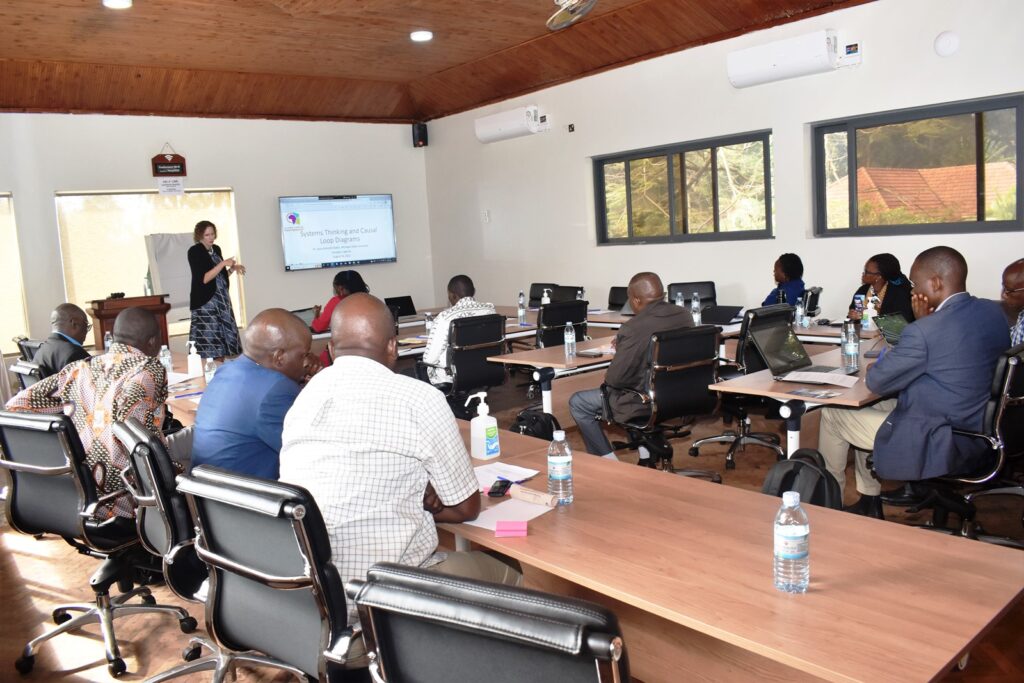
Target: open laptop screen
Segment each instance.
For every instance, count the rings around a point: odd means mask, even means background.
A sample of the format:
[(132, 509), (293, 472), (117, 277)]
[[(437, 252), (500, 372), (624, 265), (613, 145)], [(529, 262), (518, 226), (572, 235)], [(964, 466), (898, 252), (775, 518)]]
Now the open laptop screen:
[(416, 315), (416, 310), (411, 296), (386, 297), (384, 301), (385, 305), (394, 311), (397, 311), (397, 316), (412, 316)]
[(899, 313), (895, 313), (890, 315), (878, 316), (875, 319), (875, 323), (886, 342), (891, 346), (895, 346), (898, 342), (901, 335), (904, 329), (909, 323), (905, 317)]
[(750, 330), (750, 336), (771, 372), (775, 376), (781, 376), (791, 371), (811, 366), (811, 361), (802, 344), (796, 336), (791, 327), (784, 321), (779, 325), (772, 325)]
[(292, 311), (291, 312), (303, 321), (307, 327), (310, 327), (315, 317), (315, 309), (311, 307)]

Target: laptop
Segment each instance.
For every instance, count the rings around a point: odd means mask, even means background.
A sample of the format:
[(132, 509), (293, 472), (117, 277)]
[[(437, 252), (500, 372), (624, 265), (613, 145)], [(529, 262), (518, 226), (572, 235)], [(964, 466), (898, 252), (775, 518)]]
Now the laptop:
[(723, 306), (713, 305), (701, 311), (701, 320), (703, 324), (726, 325), (730, 324), (735, 319), (742, 309), (742, 306)]
[(416, 311), (411, 296), (386, 297), (384, 300), (385, 305), (399, 316), (416, 316)]
[(295, 315), (301, 319), (305, 323), (307, 327), (311, 327), (312, 323), (315, 318), (315, 309), (311, 307), (290, 311)]
[(772, 325), (750, 330), (750, 337), (775, 379), (781, 381), (800, 381), (804, 383), (815, 383), (801, 380), (790, 380), (786, 376), (792, 371), (826, 373), (855, 374), (856, 371), (847, 372), (841, 368), (833, 366), (821, 366), (813, 364), (804, 347), (789, 325), (785, 323), (781, 325)]
[(885, 341), (890, 346), (896, 346), (904, 329), (909, 323), (903, 314), (899, 313), (892, 314), (875, 317), (874, 321)]

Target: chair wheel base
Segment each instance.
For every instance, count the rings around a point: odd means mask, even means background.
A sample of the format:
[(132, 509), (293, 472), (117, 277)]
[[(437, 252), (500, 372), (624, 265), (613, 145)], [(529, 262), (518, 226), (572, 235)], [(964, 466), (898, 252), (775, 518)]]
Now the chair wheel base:
[(147, 594), (142, 596), (141, 599), (142, 604), (149, 606), (156, 605), (157, 602), (155, 597)]
[(180, 630), (184, 633), (188, 634), (194, 632), (196, 629), (198, 624), (196, 619), (190, 616), (180, 620), (179, 623)]
[(196, 661), (201, 656), (201, 646), (197, 644), (195, 645), (191, 645), (185, 648), (182, 653), (182, 659), (186, 662)]
[(733, 470), (736, 468), (736, 464), (734, 460), (726, 460), (725, 464), (725, 468), (728, 470)]
[(690, 447), (688, 452), (691, 457), (698, 457), (699, 455), (699, 449), (694, 447)]
[(111, 676), (115, 678), (119, 677), (124, 674), (127, 670), (124, 660), (120, 658), (116, 658), (108, 662), (108, 671)]
[(22, 656), (15, 661), (15, 668), (20, 674), (25, 675), (31, 672), (34, 666), (35, 659), (34, 655), (30, 655), (26, 656)]

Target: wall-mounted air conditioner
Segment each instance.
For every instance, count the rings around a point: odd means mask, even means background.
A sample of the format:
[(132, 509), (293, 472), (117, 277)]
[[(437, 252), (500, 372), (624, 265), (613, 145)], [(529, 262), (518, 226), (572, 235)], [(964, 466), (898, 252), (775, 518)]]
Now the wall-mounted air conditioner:
[(729, 80), (734, 87), (741, 88), (785, 79), (831, 71), (844, 66), (851, 66), (860, 63), (861, 54), (859, 42), (841, 43), (835, 30), (821, 30), (812, 33), (731, 52), (727, 56), (727, 69)]
[(476, 119), (474, 123), (476, 136), (481, 143), (489, 143), (539, 133), (548, 129), (548, 124), (545, 116), (536, 105), (530, 105)]

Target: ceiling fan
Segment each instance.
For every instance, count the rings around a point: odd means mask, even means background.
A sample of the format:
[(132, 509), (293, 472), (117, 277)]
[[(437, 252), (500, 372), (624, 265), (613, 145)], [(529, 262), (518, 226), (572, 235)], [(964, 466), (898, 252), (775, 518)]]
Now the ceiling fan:
[(556, 31), (568, 27), (583, 18), (593, 7), (598, 0), (553, 0), (559, 9), (547, 20), (546, 24), (549, 30)]

